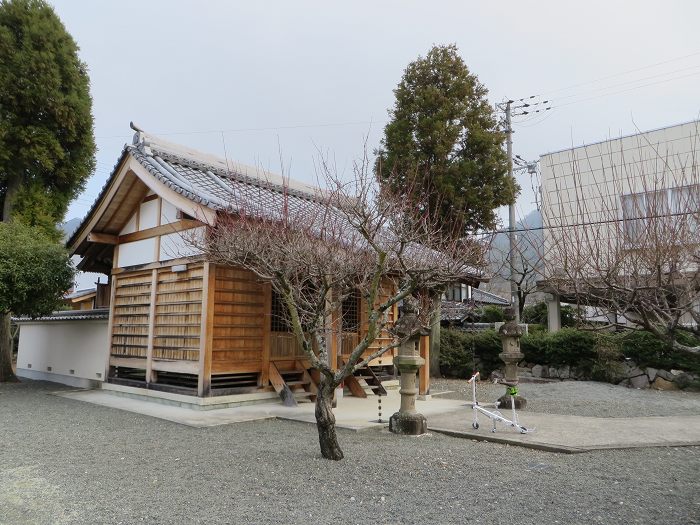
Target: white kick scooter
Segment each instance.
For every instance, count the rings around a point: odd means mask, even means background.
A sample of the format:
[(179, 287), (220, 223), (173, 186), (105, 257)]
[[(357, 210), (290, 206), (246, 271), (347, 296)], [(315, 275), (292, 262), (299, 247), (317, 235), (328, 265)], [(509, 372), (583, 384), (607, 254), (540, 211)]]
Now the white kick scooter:
[[(480, 406), (476, 399), (476, 381), (480, 378), (480, 374), (477, 370), (468, 382), (472, 384), (473, 403), (472, 401), (473, 419), (472, 426), (475, 430), (479, 428), (478, 417), (479, 412), (487, 416), (492, 422), (492, 432), (496, 432), (496, 422), (500, 422), (507, 426), (517, 428), (523, 434), (533, 432), (535, 428), (526, 428), (520, 424), (515, 409), (515, 405), (514, 398), (517, 394), (517, 388), (509, 384), (507, 392), (510, 396), (511, 400), (512, 420), (505, 418), (501, 412), (497, 410), (491, 411)], [(498, 408), (498, 400), (495, 404), (495, 408)]]

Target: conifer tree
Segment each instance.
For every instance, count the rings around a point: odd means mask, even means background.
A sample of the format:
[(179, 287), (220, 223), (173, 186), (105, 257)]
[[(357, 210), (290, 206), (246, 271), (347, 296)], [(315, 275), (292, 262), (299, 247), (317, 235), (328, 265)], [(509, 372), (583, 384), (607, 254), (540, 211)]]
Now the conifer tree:
[(395, 91), (395, 105), (390, 111), (390, 120), (386, 127), (375, 169), (386, 189), (403, 196), (416, 204), (416, 209), (453, 225), (457, 235), (495, 225), (494, 209), (513, 201), (517, 188), (508, 174), (508, 161), (502, 147), (505, 136), (487, 99), (487, 90), (469, 70), (459, 54), (456, 45), (434, 46), (425, 57), (420, 57), (408, 65)]
[(15, 379), (11, 366), (12, 347), (9, 331), (11, 315), (46, 313), (71, 285), (72, 269), (65, 251), (57, 243), (60, 236), (55, 225), (64, 218), (68, 204), (83, 188), (95, 165), (95, 148), (87, 67), (79, 58), (77, 45), (49, 4), (42, 0), (1, 0), (0, 7), (0, 206), (2, 252), (0, 256), (0, 382)]
[[(5, 0), (0, 3), (0, 150), (0, 199), (2, 203), (2, 220), (7, 223), (16, 211), (26, 217), (51, 215), (55, 224), (62, 220), (69, 202), (80, 192), (94, 168), (95, 148), (87, 67), (77, 56), (78, 47), (50, 6), (44, 0)], [(39, 213), (17, 207), (20, 201), (24, 207), (42, 208)]]

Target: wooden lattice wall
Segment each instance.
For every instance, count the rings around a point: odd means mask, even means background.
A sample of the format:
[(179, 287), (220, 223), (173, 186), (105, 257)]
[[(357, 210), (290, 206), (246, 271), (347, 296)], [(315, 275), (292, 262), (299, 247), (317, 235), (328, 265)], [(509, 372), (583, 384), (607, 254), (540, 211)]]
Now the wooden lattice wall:
[(157, 270), (157, 285), (155, 309), (153, 348), (153, 359), (193, 361), (199, 362), (203, 283), (203, 266), (190, 267), (187, 271), (174, 273), (169, 267)]
[(159, 373), (168, 374), (168, 381), (164, 379), (159, 383), (170, 383), (188, 388), (198, 388), (203, 342), (201, 338), (204, 288), (203, 284), (205, 264), (188, 264), (185, 271), (173, 272), (171, 265), (145, 270), (113, 274), (113, 303), (111, 325), (110, 371), (109, 378), (116, 380), (140, 381), (150, 384), (159, 382)]
[(145, 370), (148, 344), (150, 299), (152, 279), (150, 271), (113, 277), (114, 287), (113, 315), (111, 341), (111, 356), (119, 358), (143, 358), (143, 366)]

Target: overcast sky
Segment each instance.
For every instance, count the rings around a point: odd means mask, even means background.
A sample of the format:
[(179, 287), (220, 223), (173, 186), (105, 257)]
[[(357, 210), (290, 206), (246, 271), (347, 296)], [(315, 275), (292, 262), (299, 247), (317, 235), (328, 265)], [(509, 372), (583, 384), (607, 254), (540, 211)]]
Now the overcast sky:
[[(53, 0), (54, 8), (77, 42), (90, 71), (98, 152), (97, 170), (83, 195), (71, 205), (67, 218), (83, 217), (109, 175), (125, 142), (131, 142), (130, 121), (169, 140), (223, 156), (225, 143), (228, 158), (280, 172), (280, 150), (293, 179), (315, 182), (314, 162), (321, 151), (334, 157), (339, 170), (345, 173), (362, 153), (365, 136), (370, 150), (379, 144), (394, 90), (407, 64), (428, 51), (432, 44), (456, 43), (468, 67), (488, 89), (491, 102), (538, 95), (537, 100), (550, 99), (553, 109), (531, 119), (529, 115), (515, 118), (514, 153), (533, 161), (542, 153), (696, 119), (700, 111), (700, 38), (697, 27), (700, 16), (700, 1), (499, 1), (323, 1), (131, 0), (107, 1)], [(518, 203), (519, 216), (535, 207), (527, 174), (517, 177), (524, 191)]]

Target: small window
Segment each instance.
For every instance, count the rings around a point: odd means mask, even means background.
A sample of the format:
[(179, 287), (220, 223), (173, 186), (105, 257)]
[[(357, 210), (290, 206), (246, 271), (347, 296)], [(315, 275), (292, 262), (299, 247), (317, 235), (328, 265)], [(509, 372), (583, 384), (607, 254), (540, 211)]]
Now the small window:
[(700, 185), (691, 185), (672, 189), (670, 193), (670, 211), (673, 215), (676, 223), (683, 226), (687, 227), (689, 233), (696, 233), (700, 227)]
[(291, 328), (288, 319), (288, 315), (286, 307), (283, 302), (281, 297), (278, 292), (272, 289), (271, 314), (271, 332), (291, 332)]
[(621, 200), (623, 219), (623, 228), (625, 237), (627, 241), (634, 242), (638, 241), (641, 237), (644, 231), (645, 225), (645, 197), (644, 193), (636, 193), (638, 194), (622, 195)]
[(342, 328), (343, 332), (348, 332), (357, 333), (359, 330), (359, 323), (360, 295), (356, 290), (342, 301)]

